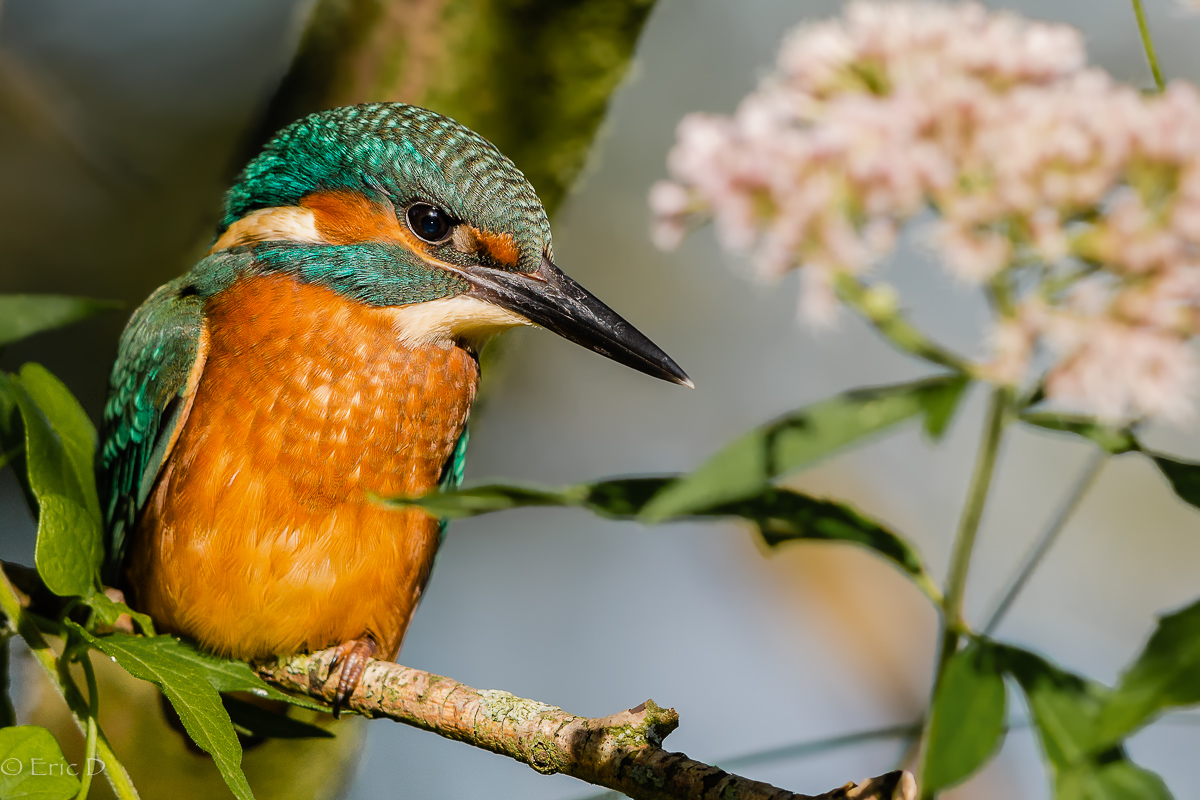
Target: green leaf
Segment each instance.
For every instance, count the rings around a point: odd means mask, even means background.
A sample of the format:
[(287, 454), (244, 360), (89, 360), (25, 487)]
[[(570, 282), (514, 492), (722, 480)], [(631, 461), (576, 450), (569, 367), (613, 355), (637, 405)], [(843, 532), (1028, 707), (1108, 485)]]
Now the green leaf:
[(927, 580), (923, 563), (915, 550), (901, 537), (861, 514), (848, 504), (816, 498), (790, 490), (768, 487), (756, 497), (710, 509), (702, 516), (715, 517), (740, 517), (754, 523), (767, 544), (772, 546), (801, 541), (837, 541), (861, 546), (871, 550), (891, 561), (910, 576)]
[(1146, 724), (1161, 711), (1169, 708), (1200, 703), (1200, 600), (1183, 609), (1161, 618), (1156, 629), (1141, 654), (1122, 675), (1100, 718), (1100, 729), (1097, 735), (1101, 744), (1115, 744)]
[(37, 516), (37, 500), (29, 484), (25, 458), (25, 432), (17, 398), (16, 378), (8, 373), (0, 371), (0, 467), (11, 466), (32, 515)]
[(1010, 646), (992, 645), (1002, 668), (1014, 677), (1025, 693), (1035, 726), (1047, 757), (1056, 768), (1065, 768), (1082, 762), (1094, 754), (1102, 743), (1098, 736), (1098, 724), (1102, 710), (1111, 697), (1111, 690), (1061, 669), (1035, 654)]
[[(241, 766), (242, 749), (219, 692), (248, 692), (265, 699), (280, 701), (319, 711), (328, 711), (325, 706), (307, 698), (290, 696), (265, 683), (243, 662), (226, 660), (200, 652), (171, 636), (144, 637), (118, 633), (96, 637), (71, 621), (68, 626), (92, 646), (109, 656), (134, 677), (154, 683), (170, 701), (189, 735), (200, 748), (211, 754), (226, 783), (237, 798), (253, 798)], [(293, 720), (297, 725), (287, 727), (294, 732), (304, 723)]]
[(960, 783), (981, 767), (997, 750), (1002, 741), (1005, 728), (1005, 705), (1006, 695), (1003, 676), (994, 653), (986, 646), (974, 642), (951, 657), (941, 678), (932, 710), (928, 741), (922, 771), (922, 784), (926, 792), (934, 792)]
[(134, 677), (153, 683), (165, 694), (188, 734), (198, 747), (210, 754), (230, 790), (240, 800), (253, 800), (253, 795), (241, 766), (242, 749), (229, 716), (222, 704), (220, 696), (210, 681), (208, 671), (198, 666), (193, 659), (179, 656), (176, 648), (168, 644), (173, 638), (162, 636), (151, 639), (117, 634), (101, 637), (94, 637), (77, 624), (68, 621), (67, 625), (94, 647), (109, 656)]
[(1131, 430), (1127, 428), (1117, 428), (1101, 424), (1090, 418), (1081, 416), (1048, 412), (1025, 412), (1018, 417), (1025, 423), (1049, 430), (1073, 434), (1090, 440), (1105, 450), (1113, 454), (1119, 454), (1140, 449), (1139, 445)]
[(91, 533), (96, 523), (95, 519), (74, 501), (60, 495), (43, 495), (40, 499), (40, 509), (35, 556), (35, 563), (44, 582), (51, 591), (60, 596), (83, 595), (93, 591), (95, 583), (95, 555)]
[(1200, 507), (1200, 464), (1192, 462), (1176, 460), (1155, 452), (1144, 450), (1168, 480), (1172, 488), (1178, 497), (1194, 507)]
[(226, 659), (202, 652), (191, 645), (173, 636), (163, 635), (148, 637), (116, 632), (99, 637), (88, 634), (87, 641), (111, 656), (117, 657), (113, 651), (121, 651), (127, 658), (154, 664), (170, 665), (172, 669), (189, 672), (200, 677), (219, 692), (248, 692), (264, 699), (280, 701), (317, 711), (329, 711), (328, 707), (307, 697), (288, 695), (263, 681), (245, 662)]
[(80, 782), (71, 771), (78, 773), (78, 769), (67, 764), (59, 745), (50, 731), (42, 727), (27, 725), (0, 729), (0, 798), (7, 800), (70, 800), (80, 791)]
[(149, 636), (155, 636), (153, 623), (149, 616), (134, 610), (124, 603), (113, 600), (102, 592), (94, 592), (83, 601), (95, 612), (94, 622), (88, 626), (93, 628), (95, 622), (112, 627), (121, 615), (127, 614), (136, 622), (143, 633)]
[(1055, 800), (1172, 800), (1172, 796), (1161, 777), (1130, 762), (1122, 756), (1112, 760), (1100, 761), (1089, 761), (1068, 769), (1058, 771), (1055, 782)]
[(222, 701), (236, 729), (244, 735), (266, 738), (334, 738), (335, 734), (329, 729), (265, 709), (255, 704), (227, 695), (222, 695)]
[(98, 313), (121, 308), (120, 302), (59, 295), (0, 295), (0, 347), (39, 332), (68, 325)]
[[(1131, 763), (1123, 750), (1105, 731), (1106, 718), (1118, 693), (1063, 670), (1034, 654), (1011, 646), (991, 644), (1002, 668), (1016, 679), (1025, 693), (1038, 735), (1055, 776), (1055, 800), (1170, 800), (1171, 794), (1158, 776)], [(1173, 634), (1188, 635), (1187, 625), (1172, 630)]]
[[(921, 558), (904, 539), (845, 504), (816, 498), (795, 491), (768, 486), (760, 488), (757, 494), (741, 501), (726, 503), (695, 511), (679, 518), (741, 518), (755, 524), (768, 545), (776, 546), (788, 542), (807, 540), (840, 541), (859, 545), (875, 551), (921, 582), (928, 581)], [(562, 506), (584, 508), (603, 516), (621, 519), (641, 519), (643, 509), (679, 476), (669, 475), (632, 478), (619, 478), (579, 485), (560, 490), (526, 485), (491, 484), (441, 493), (432, 493), (419, 498), (400, 498), (381, 501), (393, 507), (420, 507), (432, 515), (443, 518), (461, 518), (523, 507)]]
[(927, 430), (936, 435), (942, 433), (968, 381), (961, 375), (947, 375), (909, 383), (854, 390), (785, 415), (734, 440), (696, 470), (668, 488), (644, 508), (642, 515), (649, 521), (659, 521), (752, 496), (777, 477), (809, 465), (861, 439), (883, 431), (923, 412), (927, 413)]
[(40, 365), (28, 364), (22, 368), (19, 379), (10, 381), (24, 423), (29, 485), (39, 504), (38, 536), (35, 551), (35, 562), (49, 589), (62, 596), (90, 594), (95, 586), (103, 553), (102, 525), (93, 469), (97, 435), (86, 414), (65, 386)]
[(962, 376), (955, 380), (950, 380), (944, 389), (922, 393), (924, 417), (924, 432), (934, 441), (940, 440), (946, 432), (960, 405), (970, 381), (967, 377)]
[(420, 497), (408, 498), (379, 498), (380, 502), (395, 507), (418, 507), (435, 517), (443, 519), (462, 519), (484, 514), (526, 507), (542, 507), (567, 506), (584, 507), (587, 496), (586, 487), (576, 487), (560, 490), (517, 484), (489, 484), (443, 492), (433, 492)]
[(42, 366), (28, 363), (21, 369), (19, 377), (12, 384), (26, 432), (26, 444), (30, 453), (29, 478), (37, 494), (55, 494), (68, 497), (99, 517), (99, 505), (92, 468), (97, 441), (95, 430), (86, 414), (67, 388)]

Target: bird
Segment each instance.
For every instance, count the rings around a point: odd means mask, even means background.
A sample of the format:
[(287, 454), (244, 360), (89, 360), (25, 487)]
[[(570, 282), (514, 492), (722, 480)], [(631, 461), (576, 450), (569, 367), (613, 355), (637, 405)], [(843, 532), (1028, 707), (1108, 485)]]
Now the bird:
[(515, 164), (479, 134), (438, 113), (401, 103), (372, 103), (314, 113), (281, 130), (243, 170), (226, 196), (211, 248), (188, 272), (160, 287), (133, 313), (121, 336), (103, 414), (98, 462), (106, 533), (105, 581), (123, 590), (132, 607), (149, 615), (159, 630), (189, 639), (215, 655), (248, 661), (333, 647), (340, 670), (334, 695), (335, 711), (353, 693), (370, 658), (395, 659), (431, 570), (446, 524), (416, 508), (388, 509), (372, 498), (420, 495), (461, 484), (470, 414), (480, 378), (479, 349), (494, 335), (519, 326), (538, 326), (650, 376), (691, 387), (691, 380), (666, 353), (555, 265), (549, 221), (535, 190)]

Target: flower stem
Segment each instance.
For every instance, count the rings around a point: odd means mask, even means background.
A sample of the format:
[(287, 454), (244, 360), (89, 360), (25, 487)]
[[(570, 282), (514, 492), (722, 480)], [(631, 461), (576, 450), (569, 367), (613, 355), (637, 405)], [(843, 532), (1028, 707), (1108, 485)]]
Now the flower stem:
[(1096, 450), (1068, 495), (1063, 501), (1051, 523), (1043, 532), (1025, 557), (1017, 573), (1010, 581), (983, 628), (983, 635), (989, 637), (1004, 617), (1032, 574), (1053, 544), (1106, 463), (1108, 454), (1105, 450)]
[(1165, 82), (1161, 71), (1153, 42), (1146, 18), (1142, 0), (1132, 0), (1132, 2), (1142, 41), (1158, 92), (1165, 91)]
[[(990, 394), (984, 433), (953, 547), (942, 603), (943, 632), (930, 702), (932, 704), (947, 664), (957, 650), (960, 636), (966, 627), (963, 618), (963, 603), (972, 552), (993, 478), (1003, 430), (1010, 417), (1012, 408), (1012, 387), (996, 386)], [(927, 726), (924, 737), (927, 743), (928, 731)], [(926, 717), (927, 721), (933, 716), (930, 712)], [(933, 797), (923, 793), (922, 798)]]
[(961, 373), (970, 373), (970, 366), (965, 360), (929, 339), (907, 320), (893, 302), (880, 302), (877, 298), (881, 293), (865, 286), (856, 278), (846, 273), (837, 275), (835, 286), (840, 299), (864, 317), (895, 347), (910, 354)]
[[(962, 609), (971, 556), (993, 475), (1004, 425), (1008, 420), (1011, 404), (1011, 387), (997, 386), (990, 393), (986, 425), (981, 449), (978, 455), (967, 499), (960, 521), (944, 591), (943, 608), (947, 631), (956, 639), (963, 626)], [(943, 653), (943, 662), (953, 653), (953, 649), (948, 653)]]

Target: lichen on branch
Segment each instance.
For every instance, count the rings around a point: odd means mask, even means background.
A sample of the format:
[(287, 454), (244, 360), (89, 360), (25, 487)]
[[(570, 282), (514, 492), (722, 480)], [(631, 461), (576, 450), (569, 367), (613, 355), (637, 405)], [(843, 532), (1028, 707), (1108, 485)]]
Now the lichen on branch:
[[(373, 660), (369, 663), (358, 686), (343, 707), (368, 717), (385, 717), (515, 759), (544, 774), (560, 773), (621, 792), (634, 800), (667, 800), (674, 798), (725, 800), (817, 800), (737, 775), (662, 748), (663, 741), (680, 723), (676, 712), (650, 701), (599, 719), (576, 716), (554, 706), (495, 690), (477, 690), (455, 680), (392, 663)], [(275, 686), (332, 703), (337, 684), (333, 649), (289, 657), (256, 666), (260, 675)], [(822, 800), (911, 800), (917, 793), (911, 773), (897, 771), (856, 784), (852, 783), (818, 796)]]

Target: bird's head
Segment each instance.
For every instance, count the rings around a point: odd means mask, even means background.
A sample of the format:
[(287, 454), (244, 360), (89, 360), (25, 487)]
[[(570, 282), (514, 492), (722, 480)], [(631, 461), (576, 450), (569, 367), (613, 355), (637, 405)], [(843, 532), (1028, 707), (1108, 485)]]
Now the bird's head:
[(358, 302), (395, 309), (399, 336), (413, 342), (451, 339), (475, 347), (492, 334), (517, 325), (538, 325), (627, 366), (665, 380), (690, 386), (687, 375), (651, 341), (554, 265), (548, 218), (532, 186), (514, 164), (482, 137), (442, 115), (403, 104), (370, 104), (324, 111), (296, 122), (278, 134), (248, 166), (228, 194), (214, 254), (252, 249), (256, 268), (290, 273), (303, 281), (322, 285)]

